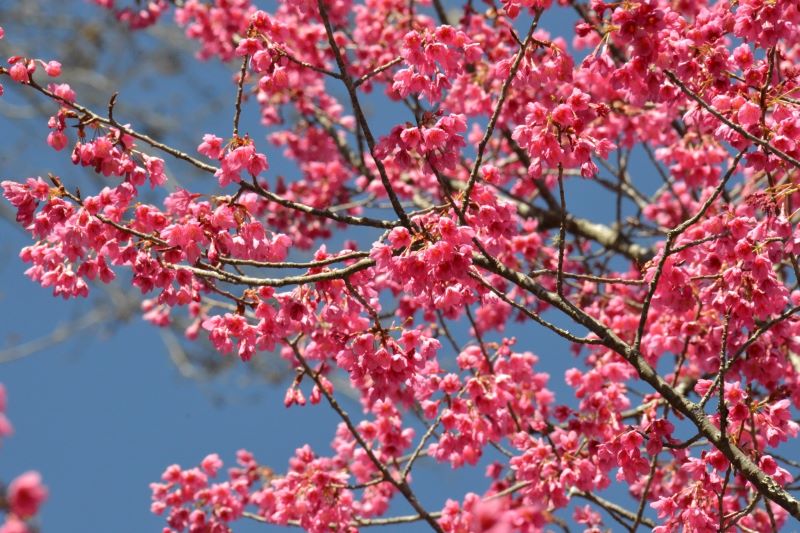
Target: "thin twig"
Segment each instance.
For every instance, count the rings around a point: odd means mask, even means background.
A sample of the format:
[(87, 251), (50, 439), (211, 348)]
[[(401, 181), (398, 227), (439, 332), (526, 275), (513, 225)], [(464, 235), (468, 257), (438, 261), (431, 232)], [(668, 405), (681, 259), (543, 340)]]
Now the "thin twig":
[(237, 88), (235, 104), (235, 110), (233, 120), (233, 131), (232, 135), (236, 139), (239, 135), (239, 123), (242, 109), (242, 105), (244, 81), (247, 73), (247, 67), (250, 57), (249, 55), (245, 55), (243, 58), (237, 82)]
[(558, 177), (559, 194), (561, 215), (561, 222), (559, 226), (558, 258), (557, 269), (557, 279), (556, 283), (557, 289), (557, 294), (563, 298), (564, 297), (563, 286), (563, 272), (565, 248), (566, 244), (566, 204), (563, 180), (563, 165), (559, 162), (558, 167), (559, 172)]
[(273, 268), (277, 269), (286, 268), (300, 268), (305, 269), (316, 268), (340, 262), (356, 259), (361, 259), (369, 256), (369, 252), (362, 252), (349, 252), (336, 256), (320, 260), (305, 262), (293, 262), (289, 261), (279, 262), (269, 262), (228, 257), (220, 257), (219, 262), (235, 265), (250, 266), (264, 268)]
[(476, 158), (471, 169), (466, 188), (463, 195), (463, 200), (461, 213), (465, 215), (468, 209), (470, 197), (480, 169), (486, 147), (494, 132), (495, 126), (499, 118), (511, 84), (517, 73), (542, 13), (542, 9), (538, 9), (535, 14), (525, 40), (522, 44), (512, 64), (508, 75), (502, 85), (500, 95), (483, 136), (478, 146)]
[(298, 59), (290, 53), (283, 49), (276, 47), (275, 49), (281, 56), (285, 57), (292, 62), (305, 68), (307, 68), (321, 74), (337, 79), (342, 79), (340, 74)]
[(359, 78), (353, 82), (355, 87), (358, 87), (373, 77), (396, 65), (404, 59), (401, 57), (396, 57), (390, 61), (378, 67), (363, 75)]

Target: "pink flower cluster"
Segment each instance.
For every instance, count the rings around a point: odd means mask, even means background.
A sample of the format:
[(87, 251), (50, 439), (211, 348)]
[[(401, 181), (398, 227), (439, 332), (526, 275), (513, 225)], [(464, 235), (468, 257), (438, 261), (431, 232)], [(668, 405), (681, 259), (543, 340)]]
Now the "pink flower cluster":
[(402, 98), (414, 93), (423, 95), (430, 103), (441, 101), (444, 92), (451, 88), (450, 80), (462, 73), (466, 65), (478, 61), (483, 53), (480, 44), (472, 41), (464, 32), (443, 24), (430, 32), (411, 31), (404, 36), (401, 53), (409, 68), (401, 69), (395, 74), (392, 88)]
[(249, 138), (236, 138), (224, 149), (222, 145), (222, 139), (213, 135), (207, 134), (203, 138), (203, 143), (197, 147), (200, 153), (210, 158), (220, 160), (222, 166), (216, 173), (220, 187), (224, 187), (232, 183), (237, 183), (241, 181), (241, 171), (247, 171), (254, 179), (269, 168), (266, 156), (256, 152), (254, 144)]
[(253, 496), (253, 502), (258, 506), (260, 514), (266, 517), (273, 523), (286, 524), (291, 520), (297, 522), (305, 530), (314, 533), (329, 532), (333, 526), (342, 531), (356, 531), (350, 524), (353, 514), (354, 496), (352, 491), (347, 488), (348, 475), (338, 460), (322, 457), (316, 457), (310, 447), (306, 446), (296, 450), (295, 455), (289, 462), (289, 469), (285, 476), (273, 479), (269, 485)]
[(447, 500), (438, 523), (446, 533), (472, 532), (477, 533), (508, 533), (515, 531), (530, 533), (540, 530), (547, 522), (542, 506), (534, 502), (522, 505), (508, 497), (500, 497), (496, 494), (488, 493), (483, 498), (474, 493), (469, 493), (464, 497), (463, 504), (453, 500)]
[(197, 54), (198, 58), (205, 60), (216, 57), (226, 61), (233, 57), (236, 46), (236, 38), (245, 35), (250, 21), (250, 15), (256, 10), (251, 4), (250, 0), (216, 0), (210, 3), (193, 0), (187, 0), (176, 10), (175, 20), (178, 25), (186, 28), (186, 36), (200, 42), (201, 47)]
[(615, 146), (607, 138), (596, 138), (584, 132), (585, 124), (596, 117), (596, 113), (589, 105), (591, 96), (575, 88), (564, 102), (549, 109), (545, 104), (535, 102), (528, 105), (524, 124), (516, 127), (513, 134), (514, 140), (531, 154), (531, 164), (529, 171), (534, 178), (539, 178), (544, 168), (570, 167), (579, 166), (584, 177), (593, 177), (597, 172), (597, 167), (590, 158), (595, 154), (605, 159)]
[(449, 115), (440, 118), (434, 123), (430, 119), (430, 124), (417, 127), (407, 124), (403, 127), (398, 125), (392, 130), (388, 136), (381, 139), (377, 153), (382, 159), (389, 159), (401, 169), (408, 169), (415, 168), (420, 160), (424, 162), (424, 166), (430, 168), (434, 171), (451, 171), (455, 169), (458, 163), (457, 155), (465, 144), (462, 134), (466, 129), (466, 117), (462, 115)]
[(172, 465), (165, 470), (161, 478), (163, 482), (151, 484), (153, 502), (150, 510), (159, 515), (167, 513), (168, 532), (211, 533), (226, 533), (231, 531), (229, 523), (240, 518), (250, 500), (252, 487), (260, 480), (262, 473), (252, 455), (241, 449), (237, 454), (237, 462), (240, 466), (228, 469), (229, 481), (212, 483), (211, 479), (216, 477), (223, 464), (216, 454), (209, 455), (202, 461), (200, 467), (184, 470), (178, 465)]
[(482, 451), (490, 442), (499, 443), (505, 437), (510, 437), (530, 429), (538, 431), (546, 426), (553, 395), (546, 387), (549, 376), (545, 373), (539, 373), (532, 371), (539, 358), (530, 353), (516, 353), (511, 351), (512, 341), (506, 341), (495, 355), (484, 354), (478, 347), (469, 347), (459, 355), (457, 361), (461, 369), (473, 371), (473, 375), (463, 383), (457, 374), (449, 373), (439, 380), (439, 388), (444, 396), (443, 400), (423, 402), (426, 416), (434, 418), (440, 406), (443, 432), (440, 438), (429, 446), (427, 453), (439, 461), (448, 461), (453, 468), (458, 468), (466, 464), (475, 465), (482, 455)]
[(375, 243), (370, 254), (376, 262), (376, 267), (385, 273), (386, 279), (396, 291), (425, 296), (420, 303), (429, 309), (438, 309), (451, 319), (459, 316), (466, 305), (474, 302), (473, 289), (477, 283), (469, 275), (472, 259), (474, 230), (467, 226), (458, 226), (450, 217), (429, 217), (419, 220), (438, 239), (434, 242), (422, 242), (418, 250), (414, 245), (415, 237), (404, 227), (394, 228), (388, 236), (389, 244)]
[(383, 331), (367, 332), (355, 337), (350, 346), (340, 351), (336, 356), (336, 364), (349, 373), (352, 383), (360, 390), (364, 390), (365, 400), (370, 404), (375, 401), (385, 399), (408, 402), (413, 395), (413, 387), (430, 369), (428, 364), (436, 355), (441, 346), (438, 340), (426, 337), (418, 330), (407, 330), (396, 340)]
[[(258, 322), (253, 324), (245, 317), (239, 314), (228, 313), (212, 316), (202, 321), (202, 328), (209, 332), (209, 339), (220, 353), (227, 354), (233, 349), (234, 340), (238, 342), (238, 356), (246, 362), (259, 350), (272, 350), (279, 341), (294, 330), (304, 311), (303, 307), (291, 298), (283, 297), (274, 298), (274, 290), (264, 287), (259, 292), (260, 301), (255, 310), (254, 314)], [(278, 303), (277, 310), (274, 303)]]
[[(163, 185), (167, 180), (164, 163), (161, 158), (142, 155), (141, 165), (134, 160), (132, 150), (134, 140), (130, 137), (114, 129), (107, 134), (98, 137), (91, 141), (85, 142), (80, 141), (75, 144), (72, 154), (72, 162), (77, 165), (92, 167), (96, 172), (105, 176), (113, 176), (123, 177), (136, 186), (144, 185), (148, 180), (152, 188)], [(59, 149), (60, 141), (54, 148)]]
[[(8, 74), (11, 79), (19, 83), (24, 84), (29, 83), (32, 75), (36, 72), (38, 62), (44, 69), (46, 74), (51, 77), (58, 77), (61, 73), (61, 65), (58, 61), (52, 60), (46, 62), (42, 60), (34, 60), (19, 56), (12, 56), (7, 59), (10, 66), (8, 69)], [(0, 40), (3, 36), (3, 31), (0, 26)], [(0, 97), (4, 93), (0, 89)]]

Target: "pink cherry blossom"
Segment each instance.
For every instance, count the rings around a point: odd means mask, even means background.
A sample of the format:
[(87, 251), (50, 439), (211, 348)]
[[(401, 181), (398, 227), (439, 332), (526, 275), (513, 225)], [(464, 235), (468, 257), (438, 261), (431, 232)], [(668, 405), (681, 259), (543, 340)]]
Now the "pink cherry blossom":
[(29, 517), (37, 514), (39, 508), (47, 497), (48, 492), (42, 483), (39, 472), (29, 471), (17, 477), (9, 484), (8, 491), (8, 499), (11, 511), (19, 517)]

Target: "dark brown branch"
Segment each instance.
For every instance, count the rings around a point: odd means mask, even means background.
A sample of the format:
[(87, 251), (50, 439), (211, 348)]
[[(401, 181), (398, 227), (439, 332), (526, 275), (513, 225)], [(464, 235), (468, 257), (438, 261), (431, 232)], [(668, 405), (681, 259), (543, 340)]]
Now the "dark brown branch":
[(401, 62), (403, 59), (402, 57), (398, 57), (380, 66), (361, 76), (361, 77), (354, 81), (354, 86), (358, 87), (373, 77), (381, 73), (395, 65)]
[(220, 257), (219, 262), (228, 264), (250, 266), (264, 268), (302, 268), (306, 269), (319, 267), (354, 259), (362, 259), (369, 256), (369, 252), (349, 252), (344, 254), (317, 261), (301, 262), (293, 262), (289, 261), (281, 262), (266, 262), (246, 259), (242, 259), (227, 257)]
[[(645, 280), (637, 279), (615, 278), (578, 273), (566, 272), (562, 272), (562, 277), (569, 279), (575, 279), (589, 281), (596, 283), (607, 284), (636, 285), (643, 285), (648, 283)], [(538, 269), (529, 273), (529, 276), (533, 278), (545, 275), (557, 275), (558, 270), (552, 269)]]
[(342, 279), (357, 272), (373, 266), (375, 261), (370, 258), (365, 258), (351, 265), (341, 268), (318, 273), (295, 276), (288, 276), (280, 278), (263, 278), (239, 275), (224, 271), (211, 270), (209, 265), (193, 266), (168, 263), (164, 265), (177, 270), (185, 269), (200, 277), (213, 278), (224, 282), (255, 287), (260, 286), (281, 287), (293, 285), (301, 285), (316, 282)]
[(471, 275), (480, 282), (493, 293), (506, 303), (517, 309), (531, 319), (569, 341), (579, 344), (590, 344), (594, 345), (603, 343), (599, 339), (583, 338), (577, 336), (545, 320), (538, 314), (508, 297), (504, 292), (499, 290), (477, 273)]
[(630, 529), (630, 533), (636, 533), (638, 527), (642, 522), (644, 518), (644, 511), (648, 495), (654, 479), (657, 465), (658, 453), (656, 453), (652, 458), (646, 483), (639, 501), (636, 514), (635, 519)]
[(280, 48), (275, 48), (279, 54), (294, 63), (305, 68), (307, 68), (321, 74), (337, 79), (342, 79), (340, 75), (337, 73), (301, 60), (297, 58), (288, 52)]
[(558, 295), (563, 298), (564, 297), (563, 286), (563, 274), (564, 256), (566, 244), (566, 215), (567, 217), (565, 194), (563, 180), (563, 165), (559, 163), (558, 168), (559, 172), (558, 177), (558, 181), (560, 205), (560, 210), (561, 218), (559, 226), (558, 256), (557, 265), (557, 277), (556, 282)]
[(267, 190), (257, 184), (242, 181), (240, 186), (278, 204), (290, 209), (308, 214), (330, 219), (339, 222), (350, 225), (365, 226), (386, 229), (390, 229), (400, 224), (393, 222), (365, 217), (342, 214), (326, 209), (317, 208), (289, 200)]
[(218, 169), (212, 165), (210, 165), (190, 156), (183, 152), (156, 140), (127, 126), (121, 124), (117, 121), (110, 118), (106, 118), (77, 103), (69, 101), (41, 86), (32, 79), (28, 85), (48, 97), (65, 107), (72, 109), (84, 115), (86, 118), (85, 122), (95, 122), (115, 128), (123, 133), (140, 140), (153, 147), (178, 159), (182, 160), (191, 164), (197, 168), (206, 172), (215, 173)]
[(233, 130), (232, 137), (237, 138), (239, 134), (239, 124), (242, 108), (242, 103), (244, 87), (244, 83), (247, 73), (247, 67), (250, 57), (249, 55), (245, 55), (243, 58), (237, 82), (237, 88), (235, 104), (235, 109), (233, 121)]

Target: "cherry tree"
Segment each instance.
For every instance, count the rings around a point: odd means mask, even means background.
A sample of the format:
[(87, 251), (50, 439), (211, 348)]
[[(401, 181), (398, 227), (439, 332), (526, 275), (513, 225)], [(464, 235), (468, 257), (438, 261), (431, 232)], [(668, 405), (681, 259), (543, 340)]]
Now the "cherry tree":
[[(230, 93), (231, 129), (197, 134), (194, 148), (175, 147), (139, 130), (134, 118), (115, 114), (116, 93), (103, 109), (89, 108), (61, 76), (59, 58), (11, 56), (0, 80), (50, 103), (48, 145), (101, 176), (106, 186), (87, 191), (45, 169), (30, 168), (38, 176), (2, 181), (3, 193), (34, 242), (20, 251), (30, 279), (66, 299), (87, 296), (91, 286), (123, 277), (142, 293), (143, 318), (160, 328), (188, 318), (187, 339), (207, 338), (222, 356), (250, 361), (274, 351), (295, 370), (285, 394), (284, 408), (329, 408), (342, 420), (328, 450), (301, 446), (282, 471), (241, 450), (228, 470), (213, 452), (194, 467), (169, 466), (152, 488), (152, 512), (164, 516), (167, 531), (225, 532), (241, 520), (296, 526), (318, 533), (420, 523), (437, 532), (529, 532), (545, 530), (772, 531), (796, 526), (800, 518), (797, 410), (800, 406), (800, 234), (797, 225), (800, 105), (800, 2), (790, 0), (558, 2), (579, 15), (568, 38), (551, 35), (539, 22), (555, 7), (550, 0), (494, 1), (444, 5), (438, 0), (287, 0), (269, 8), (247, 0), (182, 1), (120, 6), (110, 0), (93, 0), (135, 31), (173, 20), (199, 45), (198, 60), (220, 60), (237, 66)], [(483, 485), (450, 496), (443, 508), (430, 508), (419, 497), (413, 474), (423, 456), (461, 470), (491, 456)], [(47, 494), (38, 473), (28, 472), (11, 483), (0, 503), (6, 515), (2, 533), (23, 532)], [(617, 214), (613, 222), (581, 217), (570, 209), (570, 195), (603, 187)], [(208, 184), (189, 190), (170, 186), (166, 161), (206, 174)], [(539, 353), (533, 331), (567, 340), (573, 354)], [(574, 356), (576, 366), (559, 377), (542, 372), (544, 358)], [(364, 103), (377, 96), (395, 121), (381, 128)], [(632, 495), (632, 507), (602, 494), (611, 485)], [(256, 115), (264, 128), (243, 132), (242, 117)], [(360, 409), (345, 411), (341, 397), (355, 394)], [(291, 164), (287, 178), (275, 171), (277, 157)], [(394, 501), (405, 501), (412, 514), (394, 514)], [(148, 189), (161, 196), (158, 203), (141, 201)], [(0, 437), (10, 427), (0, 413)], [(569, 398), (553, 392), (565, 382)]]

